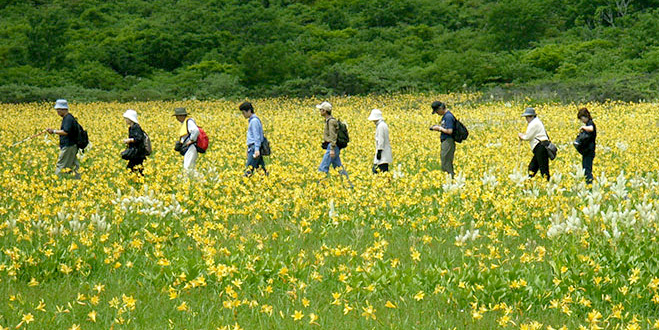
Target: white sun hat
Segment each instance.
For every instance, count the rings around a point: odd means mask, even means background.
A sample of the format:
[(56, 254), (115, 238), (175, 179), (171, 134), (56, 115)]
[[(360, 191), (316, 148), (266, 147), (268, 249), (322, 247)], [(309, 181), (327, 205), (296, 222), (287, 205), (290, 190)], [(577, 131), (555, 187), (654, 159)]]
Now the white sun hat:
[(369, 121), (375, 121), (382, 120), (383, 118), (382, 112), (378, 109), (373, 109), (370, 114), (368, 118)]
[(54, 109), (69, 109), (67, 100), (63, 99), (58, 99), (55, 104), (54, 107)]
[(124, 112), (123, 117), (128, 119), (135, 123), (139, 124), (137, 117), (137, 113), (135, 110), (129, 109)]
[(316, 105), (316, 108), (320, 110), (330, 111), (332, 110), (332, 106), (330, 102), (325, 101), (320, 104)]

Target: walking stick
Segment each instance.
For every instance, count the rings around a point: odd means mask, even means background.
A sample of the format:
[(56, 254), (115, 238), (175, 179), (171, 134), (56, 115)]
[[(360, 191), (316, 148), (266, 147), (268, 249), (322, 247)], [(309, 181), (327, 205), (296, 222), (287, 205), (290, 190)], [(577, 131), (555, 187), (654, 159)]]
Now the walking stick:
[(43, 130), (26, 138), (11, 145), (11, 147), (13, 147), (23, 143), (29, 140), (45, 133), (46, 133), (46, 130)]

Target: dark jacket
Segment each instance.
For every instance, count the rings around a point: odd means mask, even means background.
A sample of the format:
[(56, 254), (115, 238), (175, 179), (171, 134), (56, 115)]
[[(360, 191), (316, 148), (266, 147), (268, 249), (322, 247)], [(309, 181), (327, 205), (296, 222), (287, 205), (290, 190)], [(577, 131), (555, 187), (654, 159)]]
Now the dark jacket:
[(128, 148), (132, 148), (136, 149), (136, 151), (134, 159), (142, 159), (146, 158), (146, 150), (144, 144), (145, 137), (144, 132), (141, 128), (139, 124), (135, 123), (129, 127), (129, 138), (134, 139), (134, 142), (128, 144)]

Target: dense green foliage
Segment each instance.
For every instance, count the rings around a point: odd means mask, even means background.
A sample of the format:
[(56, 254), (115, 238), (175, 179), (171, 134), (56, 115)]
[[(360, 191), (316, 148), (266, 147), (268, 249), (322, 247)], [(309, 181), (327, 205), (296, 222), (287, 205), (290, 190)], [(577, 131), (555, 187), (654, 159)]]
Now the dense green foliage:
[(518, 93), (562, 100), (649, 99), (659, 94), (659, 0), (502, 0), (210, 0), (122, 0), (109, 2), (98, 0), (5, 0), (0, 3), (0, 101), (13, 102), (54, 99), (60, 97), (82, 100), (180, 99), (185, 98), (210, 99), (228, 97), (288, 95), (296, 96), (401, 92), (485, 90), (498, 97)]

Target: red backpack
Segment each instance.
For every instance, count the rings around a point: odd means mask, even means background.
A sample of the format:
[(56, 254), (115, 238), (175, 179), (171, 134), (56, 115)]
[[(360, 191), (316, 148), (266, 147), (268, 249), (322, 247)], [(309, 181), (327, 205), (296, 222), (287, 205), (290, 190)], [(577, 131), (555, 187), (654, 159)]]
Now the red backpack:
[(199, 135), (197, 139), (196, 144), (198, 152), (203, 153), (205, 153), (208, 148), (209, 144), (209, 139), (205, 131), (200, 127), (198, 127), (199, 131)]

